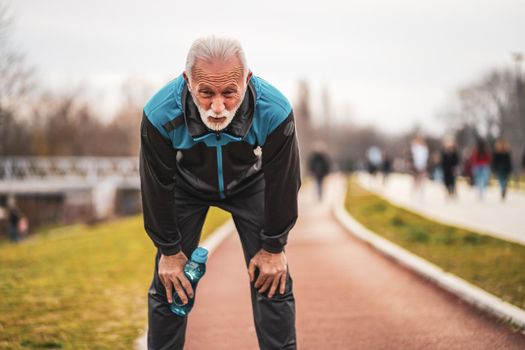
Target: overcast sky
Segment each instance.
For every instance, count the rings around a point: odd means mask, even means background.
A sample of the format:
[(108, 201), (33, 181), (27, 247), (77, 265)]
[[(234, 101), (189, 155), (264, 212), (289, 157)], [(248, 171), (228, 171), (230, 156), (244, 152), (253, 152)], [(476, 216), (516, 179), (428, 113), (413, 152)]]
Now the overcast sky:
[(427, 129), (438, 130), (443, 126), (434, 116), (457, 88), (473, 80), (491, 67), (512, 66), (511, 51), (525, 51), (525, 0), (466, 0), (342, 1), (326, 0), (315, 2), (288, 0), (243, 1), (91, 0), (13, 0), (7, 1), (15, 17), (11, 38), (14, 45), (26, 54), (30, 63), (37, 68), (42, 83), (56, 89), (69, 89), (84, 83), (97, 98), (98, 107), (111, 109), (119, 95), (122, 83), (130, 77), (151, 81), (154, 89), (183, 72), (186, 52), (195, 38), (209, 34), (226, 35), (238, 38), (244, 46), (251, 70), (272, 83), (284, 92), (292, 102), (297, 98), (297, 80), (305, 79), (312, 83), (314, 110), (320, 111), (320, 92), (323, 87), (329, 90), (336, 117), (343, 118), (347, 109), (351, 109), (353, 122), (375, 124), (389, 131), (400, 131), (419, 123)]

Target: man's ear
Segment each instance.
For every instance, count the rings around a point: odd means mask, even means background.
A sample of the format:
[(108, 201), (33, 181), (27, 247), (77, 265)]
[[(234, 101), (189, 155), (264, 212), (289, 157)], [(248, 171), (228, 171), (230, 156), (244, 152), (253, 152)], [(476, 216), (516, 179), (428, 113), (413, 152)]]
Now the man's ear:
[(186, 73), (186, 71), (183, 72), (183, 77), (186, 82), (186, 83), (189, 89), (190, 85), (189, 79)]
[(246, 83), (247, 86), (249, 82), (249, 80), (250, 80), (252, 76), (252, 72), (250, 70), (247, 76)]

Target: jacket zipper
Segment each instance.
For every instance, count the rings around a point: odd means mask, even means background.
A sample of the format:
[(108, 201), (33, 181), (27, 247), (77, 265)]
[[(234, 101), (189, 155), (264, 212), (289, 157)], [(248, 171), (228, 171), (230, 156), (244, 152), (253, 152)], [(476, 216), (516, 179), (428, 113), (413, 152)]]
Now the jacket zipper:
[(219, 142), (221, 138), (220, 132), (216, 134), (217, 142), (216, 148), (217, 156), (217, 164), (218, 178), (218, 182), (219, 192), (220, 198), (225, 199), (224, 190), (223, 168), (222, 147), (222, 146), (220, 142)]

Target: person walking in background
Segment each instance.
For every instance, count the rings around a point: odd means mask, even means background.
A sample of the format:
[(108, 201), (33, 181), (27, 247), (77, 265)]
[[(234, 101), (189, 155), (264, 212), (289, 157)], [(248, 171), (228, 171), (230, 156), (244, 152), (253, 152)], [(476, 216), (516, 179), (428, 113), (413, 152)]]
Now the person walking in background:
[(422, 135), (418, 134), (415, 139), (411, 142), (410, 149), (410, 153), (412, 161), (412, 167), (414, 183), (413, 188), (414, 192), (419, 192), (421, 196), (423, 194), (425, 175), (426, 177), (429, 153), (427, 145), (425, 140)]
[(381, 149), (377, 146), (371, 146), (367, 151), (367, 169), (370, 175), (375, 176), (380, 169), (382, 161), (382, 154)]
[(506, 197), (508, 182), (508, 180), (512, 171), (512, 164), (510, 148), (508, 142), (503, 138), (499, 138), (495, 145), (495, 149), (492, 160), (492, 169), (498, 180), (500, 188), (501, 194), (501, 198), (503, 201)]
[(323, 181), (326, 176), (330, 170), (330, 160), (325, 148), (324, 144), (318, 144), (314, 146), (314, 150), (310, 156), (308, 164), (310, 172), (314, 176), (316, 184), (317, 189), (317, 193), (319, 201), (323, 200), (322, 199), (323, 193)]
[(443, 141), (443, 148), (441, 152), (441, 159), (440, 166), (442, 170), (443, 176), (443, 180), (446, 190), (448, 197), (449, 198), (453, 199), (457, 197), (456, 186), (456, 178), (458, 169), (459, 161), (459, 156), (455, 144), (454, 139), (450, 137), (445, 137)]
[(490, 178), (490, 172), (491, 156), (484, 141), (482, 139), (478, 139), (476, 145), (473, 150), (470, 156), (470, 163), (472, 167), (472, 172), (474, 183), (477, 188), (479, 192), (479, 198), (482, 199)]
[(18, 231), (20, 235), (20, 239), (25, 239), (28, 237), (29, 233), (29, 220), (27, 216), (26, 215), (22, 215), (20, 218), (18, 225)]
[(383, 176), (383, 185), (386, 185), (388, 177), (392, 171), (392, 160), (386, 151), (383, 151), (382, 156), (382, 163), (381, 168)]
[(7, 208), (8, 230), (11, 241), (16, 243), (20, 241), (19, 223), (20, 221), (20, 212), (16, 205), (15, 198), (12, 196), (8, 198)]
[(443, 182), (443, 173), (440, 163), (441, 165), (441, 152), (437, 151), (431, 153), (430, 159), (429, 170), (430, 177), (432, 181), (440, 183)]
[(470, 148), (466, 148), (462, 150), (461, 157), (463, 159), (462, 172), (463, 177), (465, 178), (469, 186), (473, 187), (474, 186), (474, 182), (472, 170), (471, 158), (470, 156), (474, 147), (473, 146)]

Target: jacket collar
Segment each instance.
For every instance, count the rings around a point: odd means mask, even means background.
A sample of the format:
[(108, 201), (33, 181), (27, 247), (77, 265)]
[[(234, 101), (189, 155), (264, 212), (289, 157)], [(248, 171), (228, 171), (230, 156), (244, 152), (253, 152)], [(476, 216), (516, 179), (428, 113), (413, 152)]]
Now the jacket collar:
[[(252, 79), (250, 79), (244, 98), (234, 117), (228, 126), (220, 132), (236, 137), (244, 138), (247, 134), (252, 124), (255, 109), (256, 93), (252, 83)], [(188, 130), (193, 139), (200, 139), (207, 134), (216, 134), (217, 132), (208, 128), (202, 121), (198, 109), (193, 100), (189, 92), (186, 84), (184, 84), (181, 97), (184, 114), (185, 122)]]

